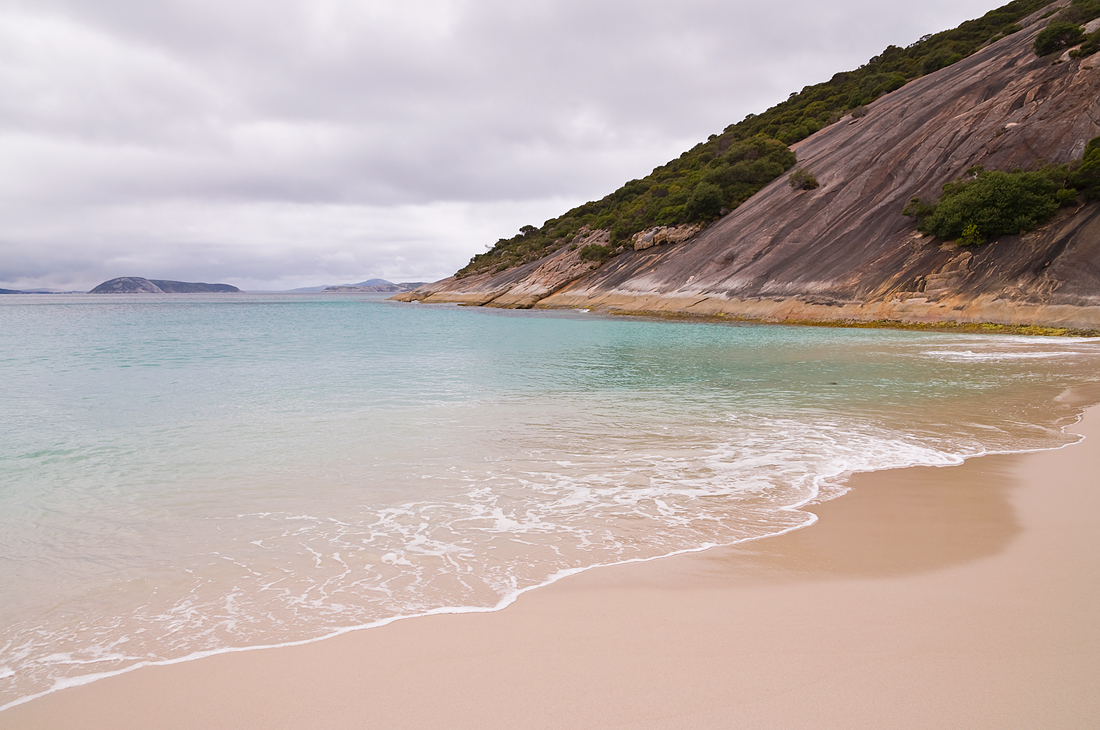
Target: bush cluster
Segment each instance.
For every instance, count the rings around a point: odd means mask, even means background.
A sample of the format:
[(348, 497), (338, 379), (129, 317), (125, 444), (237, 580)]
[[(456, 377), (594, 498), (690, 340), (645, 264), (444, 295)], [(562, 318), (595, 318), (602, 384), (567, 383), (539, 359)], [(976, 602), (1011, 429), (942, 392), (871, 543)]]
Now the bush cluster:
[(1086, 201), (1093, 201), (1100, 200), (1100, 137), (1092, 139), (1086, 146), (1081, 163), (1072, 170), (1067, 184), (1077, 191)]
[(1072, 0), (1071, 4), (1055, 14), (1044, 29), (1037, 35), (1034, 45), (1035, 55), (1042, 56), (1058, 52), (1082, 43), (1081, 48), (1071, 54), (1076, 57), (1085, 57), (1100, 50), (1100, 29), (1086, 36), (1082, 26), (1092, 20), (1100, 17), (1100, 0)]
[(1085, 35), (1081, 27), (1076, 23), (1060, 21), (1052, 21), (1038, 34), (1034, 43), (1034, 48), (1037, 55), (1042, 56), (1062, 51), (1081, 42)]
[(1038, 170), (1005, 172), (974, 168), (961, 180), (944, 185), (941, 199), (932, 205), (913, 197), (902, 213), (917, 218), (919, 230), (946, 240), (953, 240), (963, 246), (980, 244), (998, 236), (1021, 233), (1032, 230), (1050, 219), (1061, 206), (1077, 204), (1080, 198), (1095, 200), (1100, 198), (1100, 136), (1087, 143), (1082, 160), (1066, 165), (1047, 165)]
[(1049, 0), (1015, 0), (977, 19), (964, 22), (957, 28), (925, 37), (905, 48), (891, 46), (856, 70), (836, 74), (828, 81), (808, 87), (759, 115), (750, 115), (642, 178), (631, 181), (601, 200), (588, 202), (538, 227), (527, 226), (511, 239), (501, 239), (487, 252), (474, 256), (458, 275), (502, 270), (537, 259), (574, 240), (581, 228), (609, 230), (612, 252), (636, 232), (658, 225), (705, 223), (738, 206), (765, 185), (778, 178), (795, 164), (795, 156), (787, 147), (851, 113), (855, 119), (866, 114), (866, 104), (916, 78), (962, 59), (990, 42), (1021, 29), (1017, 21), (1048, 4)]
[(579, 250), (579, 255), (582, 260), (595, 261), (603, 262), (614, 253), (614, 249), (610, 246), (598, 244), (587, 244)]
[(1100, 29), (1086, 36), (1083, 44), (1076, 50), (1071, 52), (1071, 56), (1077, 58), (1081, 58), (1089, 56), (1100, 50)]
[(911, 215), (918, 217), (918, 229), (946, 240), (954, 240), (960, 245), (982, 244), (991, 237), (1021, 233), (1035, 228), (1052, 217), (1059, 207), (1057, 191), (1065, 186), (1064, 175), (1059, 175), (1057, 170), (1030, 172), (1007, 172), (976, 170), (970, 178), (945, 185), (939, 203), (925, 207), (913, 200), (906, 210)]
[(790, 174), (788, 179), (790, 187), (804, 190), (812, 190), (819, 187), (819, 183), (813, 173), (803, 168), (798, 168)]
[(1100, 0), (1071, 0), (1070, 5), (1061, 10), (1056, 17), (1057, 20), (1083, 25), (1100, 16)]

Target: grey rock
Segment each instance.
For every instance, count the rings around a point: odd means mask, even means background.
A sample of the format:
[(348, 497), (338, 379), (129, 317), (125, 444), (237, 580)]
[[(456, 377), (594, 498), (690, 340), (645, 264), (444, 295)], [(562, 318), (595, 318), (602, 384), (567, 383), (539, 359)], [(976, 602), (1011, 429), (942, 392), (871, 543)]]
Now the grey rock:
[[(1100, 60), (1095, 56), (1056, 64), (1035, 56), (1031, 44), (1044, 23), (1037, 12), (1025, 22), (1025, 28), (946, 68), (912, 82), (874, 102), (858, 124), (834, 123), (794, 146), (800, 166), (813, 172), (822, 185), (811, 191), (793, 191), (783, 175), (732, 212), (682, 244), (629, 250), (599, 267), (575, 272), (575, 277), (532, 304), (542, 307), (571, 307), (638, 312), (677, 312), (770, 320), (871, 320), (992, 322), (1100, 328), (1100, 203), (1064, 210), (1046, 226), (1025, 235), (1008, 236), (965, 252), (916, 232), (914, 221), (900, 213), (910, 198), (936, 199), (945, 183), (958, 179), (973, 165), (1006, 171), (1046, 162), (1063, 163), (1079, 158), (1087, 141), (1100, 134)], [(445, 279), (400, 298), (494, 305), (561, 251), (542, 260), (492, 275)]]

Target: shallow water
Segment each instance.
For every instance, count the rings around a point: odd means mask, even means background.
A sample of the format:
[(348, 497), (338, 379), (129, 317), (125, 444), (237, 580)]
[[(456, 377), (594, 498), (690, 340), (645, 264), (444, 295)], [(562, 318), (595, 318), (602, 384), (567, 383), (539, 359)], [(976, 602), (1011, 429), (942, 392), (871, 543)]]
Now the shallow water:
[(431, 610), (494, 608), (565, 571), (751, 539), (805, 526), (814, 518), (798, 506), (840, 494), (847, 473), (917, 464), (949, 465), (981, 453), (1055, 447), (1073, 440), (1060, 430), (1077, 412), (1055, 398), (1068, 387), (1099, 379), (1100, 341), (652, 321), (567, 312), (518, 312), (394, 303), (364, 295), (13, 295), (0, 301), (0, 705), (129, 666), (231, 648), (309, 640), (344, 629)]

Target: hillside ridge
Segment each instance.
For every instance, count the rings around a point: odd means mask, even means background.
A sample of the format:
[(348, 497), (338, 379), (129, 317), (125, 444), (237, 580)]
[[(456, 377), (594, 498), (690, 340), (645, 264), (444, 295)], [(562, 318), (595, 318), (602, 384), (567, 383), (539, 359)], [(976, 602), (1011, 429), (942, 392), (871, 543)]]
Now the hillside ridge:
[(1032, 167), (1044, 162), (1063, 163), (1079, 158), (1087, 142), (1100, 134), (1100, 72), (1096, 57), (1036, 57), (1031, 45), (1046, 22), (1041, 10), (1024, 19), (1020, 30), (951, 65), (910, 82), (868, 104), (865, 117), (847, 117), (792, 145), (800, 166), (813, 172), (820, 184), (812, 190), (793, 189), (782, 176), (685, 242), (631, 248), (603, 263), (582, 259), (584, 245), (607, 240), (608, 231), (584, 231), (572, 242), (539, 259), (507, 270), (445, 279), (395, 298), (409, 300), (515, 307), (571, 307), (640, 313), (681, 313), (781, 321), (941, 321), (1039, 324), (1089, 329), (1100, 327), (1100, 206), (1093, 203), (1065, 209), (1040, 229), (964, 249), (923, 234), (900, 212), (911, 197), (935, 198), (942, 187), (978, 164), (997, 171)]

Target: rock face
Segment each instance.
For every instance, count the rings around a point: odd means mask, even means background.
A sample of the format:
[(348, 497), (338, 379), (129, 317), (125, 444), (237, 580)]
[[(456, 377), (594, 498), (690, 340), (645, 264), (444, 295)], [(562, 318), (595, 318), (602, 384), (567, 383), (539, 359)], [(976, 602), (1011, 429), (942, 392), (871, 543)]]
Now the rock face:
[(104, 282), (93, 289), (88, 293), (230, 293), (241, 292), (239, 288), (231, 285), (181, 282), (165, 280), (151, 280), (140, 277), (121, 277)]
[(662, 226), (639, 232), (631, 238), (634, 250), (638, 251), (647, 249), (655, 245), (670, 243), (681, 243), (693, 237), (702, 229), (702, 225), (683, 225), (670, 227)]
[(403, 301), (454, 302), (471, 305), (488, 305), (513, 308), (530, 308), (571, 282), (596, 269), (600, 264), (580, 258), (580, 250), (587, 245), (606, 245), (610, 239), (609, 231), (581, 231), (572, 241), (547, 257), (502, 272), (459, 277), (451, 277), (432, 284), (427, 284), (392, 298)]
[[(568, 269), (575, 277), (540, 294), (528, 284), (548, 265), (563, 260), (563, 251), (523, 267), (486, 276), (442, 280), (400, 298), (509, 306), (577, 307), (638, 312), (680, 312), (770, 320), (873, 320), (990, 322), (1100, 328), (1100, 204), (1064, 210), (1042, 229), (966, 250), (920, 234), (901, 210), (912, 196), (935, 199), (944, 183), (960, 178), (973, 165), (1005, 170), (1079, 158), (1087, 141), (1100, 134), (1100, 56), (1062, 62), (1034, 56), (1031, 43), (1045, 23), (1037, 13), (1024, 21), (1025, 29), (999, 41), (960, 62), (912, 82), (872, 103), (862, 119), (845, 118), (794, 146), (800, 166), (814, 173), (821, 186), (809, 191), (792, 189), (784, 176), (688, 241), (650, 247), (642, 236), (631, 249), (593, 270)], [(505, 296), (522, 288), (527, 298)]]

